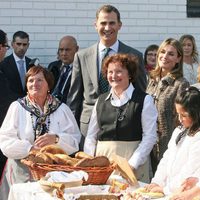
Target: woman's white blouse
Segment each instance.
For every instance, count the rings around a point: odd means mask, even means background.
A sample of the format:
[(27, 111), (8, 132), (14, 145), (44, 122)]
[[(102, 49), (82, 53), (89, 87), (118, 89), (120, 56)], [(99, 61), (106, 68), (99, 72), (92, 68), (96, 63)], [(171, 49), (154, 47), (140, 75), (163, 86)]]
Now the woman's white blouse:
[(199, 64), (197, 63), (193, 63), (192, 65), (185, 63), (183, 63), (183, 76), (187, 79), (190, 84), (191, 85), (197, 83), (198, 68)]
[[(15, 101), (10, 106), (6, 116), (2, 125), (0, 129), (0, 147), (3, 153), (9, 158), (15, 159), (19, 159), (23, 158), (27, 156), (32, 146), (33, 146), (34, 140), (33, 122), (35, 123), (36, 118), (33, 114), (33, 120), (31, 118), (30, 112), (26, 111), (20, 104), (19, 102)], [(67, 105), (62, 103), (57, 110), (50, 115), (49, 134), (56, 134), (59, 136), (59, 140), (58, 144), (69, 154), (71, 154), (79, 150), (79, 144), (81, 136), (78, 126), (74, 117), (71, 111)], [(47, 124), (47, 118), (46, 121)]]
[[(143, 106), (141, 117), (142, 129), (143, 131), (142, 136), (142, 140), (137, 148), (129, 160), (129, 164), (136, 169), (143, 164), (144, 164), (148, 157), (151, 150), (156, 142), (157, 138), (156, 128), (157, 126), (156, 122), (157, 120), (157, 111), (153, 101), (153, 99), (150, 95), (146, 95)], [(100, 129), (99, 128), (97, 121), (97, 116), (96, 109), (97, 101), (94, 107), (89, 124), (88, 131), (85, 141), (84, 148), (84, 152), (85, 152), (93, 156), (95, 153), (96, 146), (97, 142), (97, 134)], [(110, 93), (107, 98), (111, 95), (112, 95), (111, 99), (111, 103), (113, 106), (117, 106), (119, 107), (123, 105), (129, 101), (131, 99), (134, 88), (132, 84), (130, 84), (128, 88), (123, 93), (123, 94), (120, 99), (117, 97), (111, 89)]]
[(175, 141), (178, 135), (181, 131), (179, 128), (176, 128), (173, 133), (168, 145), (168, 148), (164, 154), (159, 164), (156, 172), (154, 177), (151, 182), (153, 183), (157, 183), (158, 184), (164, 188), (164, 192), (165, 194), (169, 194), (175, 192), (181, 185), (186, 178), (191, 177), (200, 177), (200, 132), (197, 132), (194, 137), (189, 136), (185, 136), (177, 145)]

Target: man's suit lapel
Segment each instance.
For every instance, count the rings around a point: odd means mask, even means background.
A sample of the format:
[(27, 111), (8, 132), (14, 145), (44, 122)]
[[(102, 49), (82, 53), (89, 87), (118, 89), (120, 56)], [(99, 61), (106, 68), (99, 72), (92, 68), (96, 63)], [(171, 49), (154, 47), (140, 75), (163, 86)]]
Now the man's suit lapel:
[(128, 49), (125, 44), (120, 41), (119, 42), (119, 46), (118, 53), (129, 53)]
[[(98, 75), (99, 74), (98, 69), (99, 68), (98, 65), (99, 61), (98, 63), (98, 53), (97, 51), (98, 47), (98, 43), (97, 43), (93, 45), (87, 55), (86, 60), (86, 66), (88, 69), (89, 74), (90, 78), (92, 81), (94, 88), (97, 94), (98, 92), (99, 94), (99, 90), (98, 81), (99, 80)], [(129, 53), (128, 48), (127, 49), (126, 45), (119, 41), (119, 48), (118, 52)]]
[(31, 60), (30, 58), (26, 57), (25, 56), (26, 66), (26, 70), (27, 72), (30, 68), (29, 64)]
[(98, 59), (97, 54), (98, 56), (97, 49), (97, 45), (99, 44), (96, 44), (92, 46), (90, 52), (89, 50), (89, 54), (87, 56), (86, 62), (86, 66), (87, 66), (90, 78), (93, 84), (94, 88), (97, 94), (98, 92), (98, 88), (99, 90), (98, 85)]
[(54, 83), (56, 87), (56, 85), (60, 76), (61, 70), (61, 68), (62, 62), (59, 60), (57, 61), (53, 64), (52, 65), (50, 69), (50, 70), (53, 74), (54, 75), (55, 83)]
[(9, 65), (10, 71), (10, 77), (11, 75), (13, 82), (15, 79), (15, 85), (19, 88), (20, 88), (21, 91), (23, 91), (23, 89), (19, 73), (16, 62), (15, 61), (13, 54), (12, 54), (9, 61), (10, 63), (10, 67)]

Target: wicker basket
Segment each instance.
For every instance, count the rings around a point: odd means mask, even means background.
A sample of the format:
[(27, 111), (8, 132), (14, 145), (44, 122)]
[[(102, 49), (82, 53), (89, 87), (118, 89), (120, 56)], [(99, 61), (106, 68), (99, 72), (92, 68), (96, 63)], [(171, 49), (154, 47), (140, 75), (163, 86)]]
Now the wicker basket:
[(83, 182), (84, 185), (91, 184), (97, 185), (104, 184), (105, 184), (109, 177), (113, 171), (115, 167), (112, 165), (111, 165), (107, 167), (75, 167), (64, 165), (48, 164), (38, 163), (34, 163), (31, 161), (24, 159), (22, 159), (21, 162), (26, 165), (29, 169), (31, 173), (34, 180), (38, 180), (46, 175), (47, 172), (54, 171), (61, 171), (70, 172), (75, 171), (82, 170), (88, 173), (88, 180)]

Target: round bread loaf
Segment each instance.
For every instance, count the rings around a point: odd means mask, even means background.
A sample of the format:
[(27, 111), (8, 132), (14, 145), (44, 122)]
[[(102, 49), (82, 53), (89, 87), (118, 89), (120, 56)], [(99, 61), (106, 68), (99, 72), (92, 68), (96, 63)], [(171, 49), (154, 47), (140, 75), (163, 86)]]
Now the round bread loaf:
[(110, 162), (108, 158), (104, 156), (98, 156), (94, 158), (84, 158), (79, 161), (75, 166), (82, 167), (106, 167), (110, 165)]

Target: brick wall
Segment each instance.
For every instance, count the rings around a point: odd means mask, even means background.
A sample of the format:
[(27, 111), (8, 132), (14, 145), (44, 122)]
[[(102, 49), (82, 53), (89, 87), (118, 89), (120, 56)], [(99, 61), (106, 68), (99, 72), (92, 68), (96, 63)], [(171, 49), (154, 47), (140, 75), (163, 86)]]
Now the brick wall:
[[(109, 3), (117, 7), (120, 11), (123, 25), (119, 33), (119, 38), (123, 41), (131, 46), (136, 48), (143, 52), (148, 45), (154, 43), (159, 44), (164, 39), (168, 37), (174, 37), (178, 39), (182, 34), (188, 33), (194, 35), (196, 39), (198, 48), (200, 49), (200, 18), (187, 18), (186, 11), (186, 0), (122, 0), (110, 0), (106, 1), (100, 0), (20, 0), (0, 0), (0, 29), (2, 29), (8, 33), (9, 43), (14, 32), (20, 30), (24, 30), (30, 34), (30, 47), (27, 54), (31, 57), (38, 57), (43, 65), (47, 66), (48, 63), (56, 59), (56, 53), (59, 39), (63, 36), (67, 34), (73, 35), (77, 38), (80, 48), (85, 48), (92, 44), (98, 40), (98, 36), (95, 30), (94, 25), (95, 15), (96, 11), (101, 5)], [(11, 50), (7, 52), (10, 54)]]

